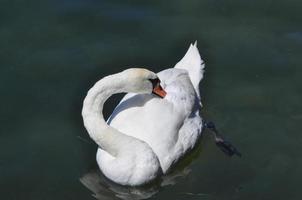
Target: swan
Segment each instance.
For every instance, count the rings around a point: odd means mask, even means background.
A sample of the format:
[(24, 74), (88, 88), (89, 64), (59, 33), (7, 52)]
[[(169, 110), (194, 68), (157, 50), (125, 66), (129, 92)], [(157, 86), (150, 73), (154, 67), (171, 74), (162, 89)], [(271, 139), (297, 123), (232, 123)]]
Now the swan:
[[(199, 83), (202, 79), (205, 65), (201, 58), (196, 44), (191, 44), (185, 55), (174, 67), (155, 73), (143, 68), (133, 68), (127, 69), (119, 73), (107, 76), (98, 81), (88, 92), (83, 102), (82, 115), (85, 127), (89, 135), (98, 146), (96, 158), (98, 166), (105, 176), (118, 184), (134, 186), (142, 185), (150, 182), (161, 175), (166, 174), (177, 161), (193, 148), (201, 135), (204, 124), (199, 112), (202, 106), (200, 98), (199, 87)], [(115, 93), (127, 93), (114, 110), (106, 123), (102, 113), (103, 106), (106, 100)]]

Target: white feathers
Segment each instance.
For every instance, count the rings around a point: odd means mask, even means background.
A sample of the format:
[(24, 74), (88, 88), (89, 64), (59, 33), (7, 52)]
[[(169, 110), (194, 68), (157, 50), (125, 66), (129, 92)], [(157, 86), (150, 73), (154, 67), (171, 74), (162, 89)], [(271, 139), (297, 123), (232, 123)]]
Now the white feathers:
[(205, 66), (204, 62), (201, 58), (199, 52), (197, 48), (197, 41), (193, 44), (195, 45), (190, 44), (190, 46), (185, 55), (175, 66), (175, 68), (184, 69), (189, 72), (189, 76), (198, 96), (199, 96), (199, 82), (202, 80)]
[[(162, 172), (167, 173), (170, 168), (182, 157), (195, 146), (196, 142), (201, 134), (202, 126), (202, 120), (199, 115), (199, 111), (201, 107), (199, 93), (199, 83), (203, 76), (204, 64), (200, 57), (196, 44), (191, 44), (185, 56), (174, 67), (162, 71), (157, 74), (160, 80), (162, 86), (167, 93), (164, 99), (159, 98), (151, 94), (132, 94), (128, 93), (117, 106), (106, 124), (102, 115), (102, 107), (106, 99), (113, 94), (119, 92), (141, 91), (129, 83), (133, 82), (134, 76), (126, 76), (126, 71), (122, 73), (109, 76), (103, 79), (91, 89), (86, 98), (83, 109), (83, 118), (87, 129), (90, 135), (100, 147), (97, 154), (97, 161), (100, 168), (108, 178), (118, 183), (125, 185), (138, 185), (146, 183), (152, 180)], [(135, 83), (143, 84), (139, 79)]]

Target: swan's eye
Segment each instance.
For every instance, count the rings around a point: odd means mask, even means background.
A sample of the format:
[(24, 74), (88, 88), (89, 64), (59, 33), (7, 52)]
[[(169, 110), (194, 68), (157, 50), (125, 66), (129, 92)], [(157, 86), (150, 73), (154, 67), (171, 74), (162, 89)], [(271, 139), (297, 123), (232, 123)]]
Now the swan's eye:
[(160, 80), (157, 78), (153, 79), (149, 79), (149, 80), (152, 84), (153, 88), (157, 87), (160, 83)]

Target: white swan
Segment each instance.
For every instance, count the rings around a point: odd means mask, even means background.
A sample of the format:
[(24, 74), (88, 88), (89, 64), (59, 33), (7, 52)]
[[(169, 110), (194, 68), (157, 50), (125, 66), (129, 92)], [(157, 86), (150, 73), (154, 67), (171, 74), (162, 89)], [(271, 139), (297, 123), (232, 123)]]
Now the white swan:
[[(82, 114), (85, 126), (90, 136), (99, 146), (97, 153), (97, 163), (105, 176), (117, 183), (124, 185), (139, 185), (147, 183), (153, 180), (162, 173), (166, 173), (174, 163), (178, 161), (184, 154), (193, 148), (201, 133), (202, 127), (202, 120), (198, 113), (201, 107), (199, 92), (199, 83), (203, 76), (204, 64), (200, 57), (196, 44), (191, 44), (185, 56), (178, 62), (174, 68), (167, 69), (156, 74), (145, 69), (129, 69), (119, 73), (105, 77), (96, 83), (88, 92), (83, 104)], [(108, 120), (108, 125), (105, 121), (102, 114), (102, 109), (105, 101), (113, 94), (123, 92), (129, 92), (121, 101)], [(159, 98), (150, 93), (155, 93), (163, 98)], [(162, 89), (159, 84), (159, 80), (161, 80)]]

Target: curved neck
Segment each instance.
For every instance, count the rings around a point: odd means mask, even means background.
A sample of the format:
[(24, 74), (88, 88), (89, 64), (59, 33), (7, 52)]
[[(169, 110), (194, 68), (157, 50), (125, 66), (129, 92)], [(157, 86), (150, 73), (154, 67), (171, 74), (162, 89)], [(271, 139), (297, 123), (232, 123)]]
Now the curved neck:
[(116, 93), (127, 92), (123, 89), (125, 85), (125, 80), (120, 73), (111, 75), (104, 78), (99, 81), (88, 91), (87, 95), (84, 100), (83, 106), (82, 113), (84, 124), (90, 136), (101, 148), (109, 153), (113, 156), (117, 156), (122, 146), (122, 140), (125, 146), (125, 142), (131, 140), (135, 140), (135, 139), (122, 133), (115, 129), (109, 126), (105, 121), (102, 112), (105, 101), (112, 95)]

